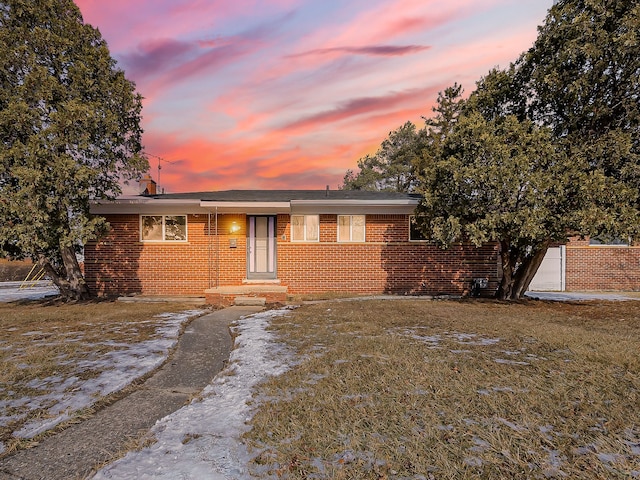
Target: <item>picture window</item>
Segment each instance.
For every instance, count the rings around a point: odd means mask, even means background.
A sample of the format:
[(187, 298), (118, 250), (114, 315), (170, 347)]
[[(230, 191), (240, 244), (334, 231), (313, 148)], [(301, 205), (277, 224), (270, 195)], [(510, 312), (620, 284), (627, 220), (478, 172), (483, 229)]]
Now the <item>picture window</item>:
[(187, 219), (186, 215), (141, 215), (141, 241), (174, 242), (187, 242)]

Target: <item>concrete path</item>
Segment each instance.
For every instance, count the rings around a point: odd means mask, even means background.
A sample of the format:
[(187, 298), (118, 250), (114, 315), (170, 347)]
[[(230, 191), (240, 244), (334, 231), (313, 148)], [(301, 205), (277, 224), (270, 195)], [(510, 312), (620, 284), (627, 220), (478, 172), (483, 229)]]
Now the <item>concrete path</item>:
[(0, 461), (0, 480), (58, 480), (82, 479), (94, 473), (96, 468), (115, 459), (117, 455), (128, 448), (128, 442), (138, 437), (154, 425), (156, 421), (184, 406), (193, 396), (201, 391), (222, 370), (232, 348), (229, 324), (242, 316), (262, 311), (261, 307), (240, 307), (236, 306), (217, 311), (193, 320), (180, 338), (175, 352), (158, 371), (130, 395), (103, 409), (89, 419), (44, 440), (35, 448), (21, 451)]

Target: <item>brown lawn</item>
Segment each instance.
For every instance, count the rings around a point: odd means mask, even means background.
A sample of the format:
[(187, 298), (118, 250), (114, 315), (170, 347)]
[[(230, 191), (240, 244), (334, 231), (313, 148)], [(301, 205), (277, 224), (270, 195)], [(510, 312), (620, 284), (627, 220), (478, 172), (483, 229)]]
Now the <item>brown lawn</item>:
[(287, 316), (275, 319), (273, 329), (299, 353), (300, 363), (285, 374), (268, 381), (255, 396), (259, 410), (246, 437), (256, 457), (251, 469), (257, 474), (270, 474), (285, 478), (358, 479), (572, 478), (607, 479), (640, 478), (640, 302), (559, 303), (527, 302), (521, 304), (463, 301), (398, 300), (331, 302), (300, 307)]

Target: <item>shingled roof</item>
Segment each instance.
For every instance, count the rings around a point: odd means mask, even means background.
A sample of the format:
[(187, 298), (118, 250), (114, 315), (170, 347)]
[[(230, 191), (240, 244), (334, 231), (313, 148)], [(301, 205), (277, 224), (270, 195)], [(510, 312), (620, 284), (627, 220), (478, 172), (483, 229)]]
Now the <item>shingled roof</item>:
[(225, 191), (198, 192), (182, 193), (158, 194), (147, 197), (160, 200), (194, 200), (218, 202), (287, 202), (299, 200), (315, 200), (319, 201), (330, 200), (348, 200), (371, 201), (400, 200), (419, 200), (421, 195), (387, 191), (328, 190), (229, 190)]

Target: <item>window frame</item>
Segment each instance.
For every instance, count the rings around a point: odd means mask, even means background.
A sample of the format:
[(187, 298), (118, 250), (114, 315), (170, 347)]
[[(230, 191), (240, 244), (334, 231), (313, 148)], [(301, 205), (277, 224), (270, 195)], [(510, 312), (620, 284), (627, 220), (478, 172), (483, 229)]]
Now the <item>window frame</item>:
[[(337, 243), (366, 243), (366, 214), (339, 214), (336, 219), (337, 229)], [(354, 228), (353, 219), (355, 217), (363, 217), (362, 232), (362, 240), (354, 240), (353, 232)], [(340, 218), (343, 217), (349, 217), (349, 240), (341, 240), (341, 229)]]
[[(147, 243), (172, 243), (176, 244), (188, 242), (188, 215), (184, 214), (139, 214), (139, 234), (140, 242)], [(162, 238), (158, 239), (144, 239), (144, 217), (162, 217), (162, 227), (161, 234)], [(184, 239), (167, 239), (166, 225), (168, 217), (180, 217), (184, 218)]]
[(411, 226), (416, 223), (414, 221), (416, 217), (416, 215), (409, 215), (408, 236), (409, 242), (416, 242), (425, 243), (430, 241), (421, 233), (419, 234), (424, 238), (420, 238), (418, 239), (412, 238), (412, 234), (415, 230)]
[[(597, 236), (593, 237), (589, 236), (589, 247), (627, 247), (631, 246), (631, 239), (627, 237), (627, 240), (617, 237), (605, 240), (611, 240), (608, 242), (603, 242), (599, 240)], [(592, 243), (594, 240), (600, 243)]]
[[(290, 241), (293, 243), (319, 243), (320, 239), (320, 221), (319, 214), (290, 214)], [(293, 218), (296, 217), (303, 217), (303, 239), (295, 238), (294, 231), (294, 225)], [(316, 220), (315, 239), (308, 239), (308, 234), (307, 219), (313, 216)]]

